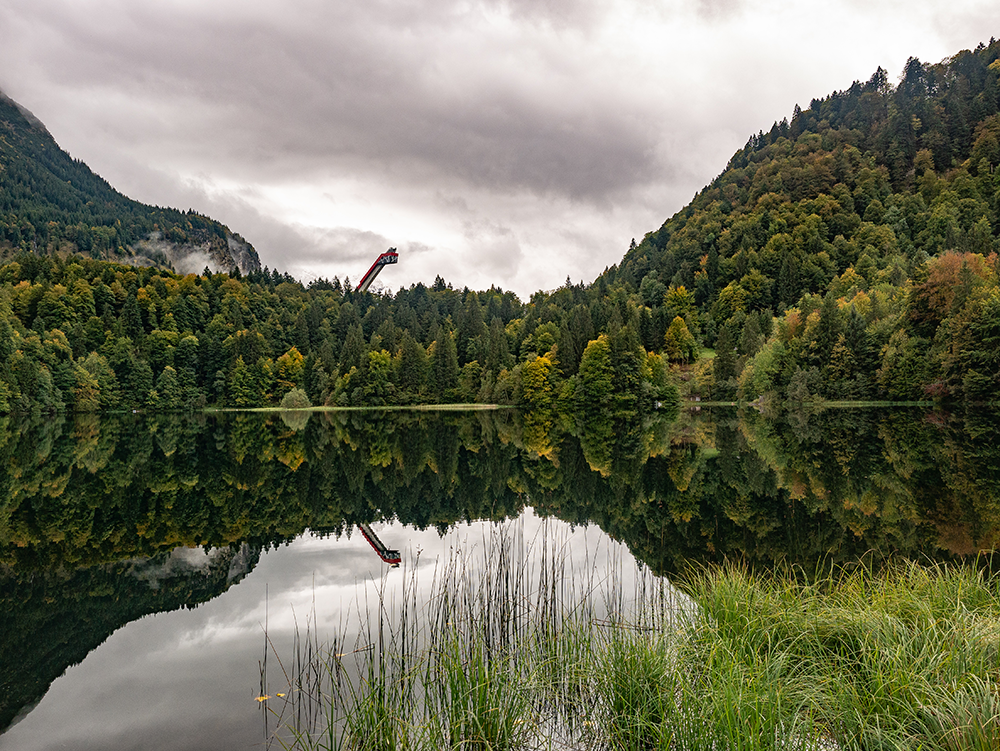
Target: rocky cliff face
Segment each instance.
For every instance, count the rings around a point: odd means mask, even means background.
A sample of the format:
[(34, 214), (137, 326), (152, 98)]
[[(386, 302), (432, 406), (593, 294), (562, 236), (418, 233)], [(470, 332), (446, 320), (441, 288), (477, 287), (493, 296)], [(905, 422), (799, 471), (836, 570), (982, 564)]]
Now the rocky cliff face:
[(253, 246), (237, 234), (232, 234), (226, 229), (222, 238), (214, 234), (194, 238), (188, 232), (188, 241), (179, 243), (166, 238), (160, 230), (152, 232), (129, 247), (133, 255), (131, 261), (137, 265), (154, 265), (171, 268), (179, 274), (200, 273), (206, 268), (214, 273), (220, 271), (230, 273), (237, 269), (243, 274), (261, 269), (259, 258)]

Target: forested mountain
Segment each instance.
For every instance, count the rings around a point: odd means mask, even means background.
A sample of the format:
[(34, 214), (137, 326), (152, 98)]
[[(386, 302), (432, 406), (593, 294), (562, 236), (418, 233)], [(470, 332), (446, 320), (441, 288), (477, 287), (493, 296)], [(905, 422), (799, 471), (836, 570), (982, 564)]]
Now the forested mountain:
[[(523, 405), (535, 413), (540, 433), (560, 419), (595, 434), (678, 395), (672, 371), (685, 364), (692, 391), (711, 398), (801, 402), (816, 399), (960, 399), (971, 403), (995, 400), (1000, 392), (1000, 295), (997, 257), (1000, 197), (1000, 43), (992, 42), (930, 66), (912, 58), (894, 87), (884, 71), (820, 100), (750, 139), (719, 177), (591, 284), (568, 284), (523, 303), (510, 292), (455, 290), (442, 279), (383, 294), (357, 293), (338, 279), (303, 284), (272, 270), (180, 276), (164, 269), (137, 268), (54, 252), (58, 243), (89, 222), (127, 240), (150, 227), (137, 207), (56, 149), (43, 130), (6, 101), (3, 149), (22, 159), (0, 173), (0, 202), (42, 207), (0, 227), (26, 251), (0, 270), (0, 410), (184, 409), (207, 405), (244, 407), (280, 404), (376, 405), (476, 401)], [(160, 232), (194, 232), (199, 217), (161, 211), (155, 225)], [(716, 357), (699, 357), (703, 347), (714, 348)]]
[[(644, 348), (639, 336), (637, 308), (624, 298), (613, 300), (588, 296), (581, 285), (559, 299), (580, 303), (566, 308), (522, 304), (513, 294), (494, 288), (484, 292), (456, 291), (442, 279), (381, 295), (354, 292), (348, 282), (317, 280), (307, 288), (289, 276), (260, 268), (255, 251), (221, 225), (197, 214), (149, 207), (124, 198), (82, 164), (61, 151), (38, 120), (0, 94), (0, 248), (9, 258), (0, 274), (0, 412), (118, 409), (190, 409), (207, 405), (239, 407), (317, 404), (368, 405), (487, 401), (529, 406), (538, 415), (537, 430), (545, 431), (555, 417), (591, 406), (605, 419), (629, 418), (661, 401), (677, 399), (656, 341)], [(227, 273), (181, 276), (164, 267), (194, 250), (210, 254)]]
[[(191, 211), (185, 212), (146, 205), (124, 197), (82, 163), (61, 150), (39, 119), (0, 92), (0, 252), (8, 255), (19, 250), (41, 253), (77, 252), (95, 258), (122, 261), (138, 265), (173, 265), (178, 269), (201, 271), (207, 262), (214, 270), (250, 272), (261, 267), (254, 247), (220, 223)], [(198, 268), (184, 268), (199, 262)]]
[(688, 330), (719, 355), (702, 376), (703, 390), (717, 396), (754, 398), (766, 393), (798, 400), (817, 393), (834, 398), (892, 398), (961, 397), (972, 400), (994, 399), (1000, 384), (1000, 298), (997, 291), (998, 211), (1000, 207), (1000, 43), (992, 41), (932, 66), (911, 58), (895, 87), (881, 68), (868, 80), (821, 99), (754, 137), (731, 159), (725, 171), (683, 209), (629, 250), (621, 263), (605, 272), (595, 285), (619, 291), (646, 308), (656, 325), (650, 339), (661, 337), (681, 295), (694, 297), (684, 316)]

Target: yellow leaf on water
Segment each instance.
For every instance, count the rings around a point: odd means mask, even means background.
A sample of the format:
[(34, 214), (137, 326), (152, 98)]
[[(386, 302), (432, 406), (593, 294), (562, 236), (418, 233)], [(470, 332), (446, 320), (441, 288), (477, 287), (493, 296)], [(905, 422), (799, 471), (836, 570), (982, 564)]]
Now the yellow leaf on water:
[(263, 702), (271, 698), (269, 695), (262, 695), (255, 698), (259, 702)]
[(284, 697), (287, 695), (284, 693), (277, 693), (276, 696), (279, 697)]

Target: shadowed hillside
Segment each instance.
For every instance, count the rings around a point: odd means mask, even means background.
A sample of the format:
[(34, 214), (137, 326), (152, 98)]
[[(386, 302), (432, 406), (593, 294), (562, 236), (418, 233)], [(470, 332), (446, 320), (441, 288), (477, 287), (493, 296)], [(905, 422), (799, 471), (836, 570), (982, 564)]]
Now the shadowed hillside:
[(123, 196), (81, 162), (62, 151), (39, 119), (0, 92), (0, 251), (24, 250), (42, 254), (71, 252), (138, 265), (170, 266), (182, 272), (199, 272), (208, 265), (212, 270), (250, 272), (261, 267), (254, 247), (220, 223), (192, 211), (184, 212), (142, 204)]

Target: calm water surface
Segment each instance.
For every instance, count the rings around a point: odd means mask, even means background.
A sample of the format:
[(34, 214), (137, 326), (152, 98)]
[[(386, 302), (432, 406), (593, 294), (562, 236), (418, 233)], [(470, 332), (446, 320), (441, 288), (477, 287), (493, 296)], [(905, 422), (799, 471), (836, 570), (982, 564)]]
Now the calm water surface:
[[(256, 699), (283, 689), (284, 673), (306, 634), (322, 642), (339, 634), (353, 645), (372, 603), (402, 598), (404, 584), (426, 593), (443, 562), (461, 551), (471, 565), (489, 555), (497, 535), (507, 536), (528, 560), (554, 555), (576, 585), (601, 586), (609, 579), (624, 598), (652, 574), (677, 578), (687, 565), (735, 557), (762, 568), (792, 562), (807, 569), (863, 559), (876, 564), (892, 555), (951, 562), (995, 547), (1000, 511), (1000, 422), (992, 414), (960, 417), (922, 410), (838, 410), (773, 419), (727, 411), (559, 431), (513, 412), (460, 414), (354, 412), (299, 415), (74, 418), (0, 423), (0, 449), (5, 455), (0, 520), (0, 683), (0, 749), (181, 749), (266, 747), (280, 707)], [(368, 524), (385, 547), (399, 551), (403, 566), (387, 566), (356, 525)]]

